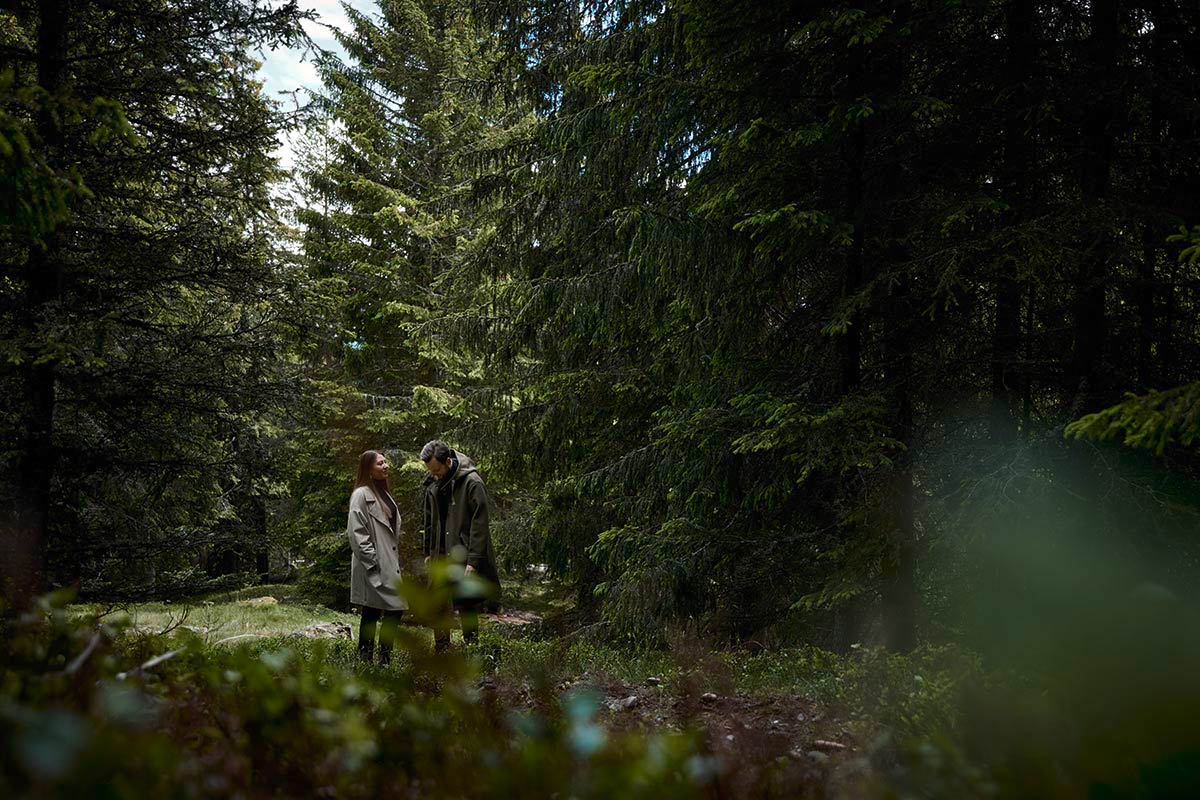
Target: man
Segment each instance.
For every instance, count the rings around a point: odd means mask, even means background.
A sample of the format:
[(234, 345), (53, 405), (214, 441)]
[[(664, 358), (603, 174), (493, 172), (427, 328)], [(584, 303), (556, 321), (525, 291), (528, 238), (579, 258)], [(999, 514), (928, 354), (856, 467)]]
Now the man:
[[(459, 612), (465, 642), (470, 643), (478, 639), (478, 613), (489, 599), (494, 601), (499, 593), (499, 579), (494, 552), (490, 537), (490, 502), (484, 482), (469, 458), (456, 452), (439, 439), (423, 446), (420, 457), (429, 473), (424, 484), (424, 552), (426, 565), (434, 558), (442, 557), (464, 566), (464, 581), (460, 582), (454, 598), (454, 606)], [(435, 644), (441, 650), (449, 644), (449, 630), (435, 629)]]

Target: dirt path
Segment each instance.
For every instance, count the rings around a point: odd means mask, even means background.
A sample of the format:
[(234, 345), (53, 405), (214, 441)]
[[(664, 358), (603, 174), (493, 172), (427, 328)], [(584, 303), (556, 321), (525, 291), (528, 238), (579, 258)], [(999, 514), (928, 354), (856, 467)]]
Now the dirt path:
[[(558, 695), (581, 689), (594, 689), (601, 698), (597, 721), (612, 732), (634, 731), (653, 732), (690, 729), (699, 731), (708, 758), (704, 768), (711, 770), (715, 797), (853, 798), (865, 796), (865, 784), (871, 778), (863, 740), (869, 734), (831, 711), (802, 696), (781, 694), (756, 696), (679, 693), (652, 679), (648, 684), (595, 680), (586, 675), (560, 685)], [(491, 676), (480, 685), (503, 708), (535, 707), (538, 702), (527, 684), (509, 685)]]
[[(844, 718), (839, 712), (800, 695), (779, 693), (747, 694), (736, 692), (718, 694), (652, 678), (642, 685), (585, 674), (563, 681), (556, 689), (557, 696), (581, 689), (595, 690), (601, 701), (596, 721), (612, 732), (687, 730), (699, 731), (707, 759), (704, 766), (713, 773), (712, 796), (744, 798), (865, 798), (873, 776), (865, 748), (874, 734), (865, 727)], [(513, 684), (493, 675), (480, 681), (480, 688), (503, 709), (532, 708), (540, 703), (527, 683)], [(543, 622), (537, 612), (509, 608), (502, 614), (482, 615), (492, 623), (519, 627)]]

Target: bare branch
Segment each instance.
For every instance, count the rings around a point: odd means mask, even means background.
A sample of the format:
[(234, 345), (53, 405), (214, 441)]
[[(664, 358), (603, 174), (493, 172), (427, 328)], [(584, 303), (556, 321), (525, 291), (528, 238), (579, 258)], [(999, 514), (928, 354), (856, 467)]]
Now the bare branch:
[(192, 609), (191, 606), (184, 606), (183, 611), (177, 619), (172, 615), (169, 615), (169, 622), (167, 626), (156, 634), (158, 636), (164, 636), (178, 628), (189, 618)]
[(63, 670), (47, 674), (46, 677), (57, 676), (68, 676), (76, 674), (82, 666), (97, 648), (102, 638), (101, 633), (97, 630), (90, 638), (87, 644), (81, 653), (66, 666)]
[(129, 677), (139, 675), (152, 668), (174, 657), (183, 651), (183, 649), (177, 649), (157, 656), (149, 660), (132, 670), (125, 672), (118, 673), (115, 678), (120, 681), (124, 681)]
[(219, 640), (213, 643), (214, 646), (228, 642), (251, 637), (258, 638), (268, 638), (261, 634), (251, 633), (244, 633)]

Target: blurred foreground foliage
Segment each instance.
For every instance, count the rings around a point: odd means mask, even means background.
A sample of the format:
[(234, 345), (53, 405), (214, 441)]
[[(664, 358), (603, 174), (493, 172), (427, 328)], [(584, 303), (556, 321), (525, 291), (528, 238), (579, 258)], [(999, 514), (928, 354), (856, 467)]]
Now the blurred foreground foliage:
[[(468, 650), (434, 654), (426, 628), (405, 627), (391, 668), (357, 662), (352, 641), (275, 636), (217, 645), (180, 626), (165, 636), (125, 625), (117, 615), (81, 616), (66, 593), (44, 596), (31, 611), (4, 615), (0, 651), (0, 792), (6, 797), (394, 797), (631, 797), (778, 796), (770, 763), (753, 785), (733, 784), (725, 776), (745, 765), (725, 763), (681, 711), (707, 691), (733, 698), (802, 697), (831, 723), (852, 731), (859, 748), (842, 762), (864, 779), (784, 787), (790, 796), (932, 798), (1190, 798), (1200, 780), (1200, 737), (1193, 723), (1199, 710), (1200, 647), (1187, 634), (1198, 620), (1186, 603), (1150, 585), (1084, 609), (1067, 602), (1045, 603), (1034, 584), (1025, 588), (1028, 604), (1045, 609), (1040, 619), (1013, 614), (1008, 631), (1025, 644), (1016, 657), (982, 656), (959, 645), (926, 645), (906, 655), (860, 646), (843, 655), (811, 647), (757, 652), (713, 650), (691, 635), (673, 635), (667, 651), (622, 648), (583, 636), (544, 638), (534, 625), (521, 634), (495, 624)], [(680, 716), (679, 730), (637, 728), (619, 733), (609, 729), (601, 690), (615, 682), (657, 687)], [(443, 598), (409, 589), (415, 615), (429, 619)], [(1045, 637), (1014, 629), (1024, 625), (1042, 628)]]
[[(557, 698), (546, 692), (528, 713), (511, 714), (473, 686), (467, 661), (460, 655), (431, 655), (424, 636), (407, 633), (400, 644), (405, 656), (393, 670), (355, 664), (351, 646), (304, 640), (263, 640), (235, 650), (202, 647), (199, 639), (180, 629), (170, 641), (99, 624), (73, 623), (61, 595), (44, 597), (34, 611), (6, 620), (0, 681), (0, 717), (8, 732), (0, 753), (0, 793), (7, 797), (266, 797), (289, 796), (358, 797), (422, 796), (485, 797), (544, 797), (559, 793), (576, 797), (697, 797), (711, 772), (691, 735), (610, 736), (593, 723), (598, 698), (585, 690)], [(151, 666), (153, 658), (168, 653), (174, 656)]]

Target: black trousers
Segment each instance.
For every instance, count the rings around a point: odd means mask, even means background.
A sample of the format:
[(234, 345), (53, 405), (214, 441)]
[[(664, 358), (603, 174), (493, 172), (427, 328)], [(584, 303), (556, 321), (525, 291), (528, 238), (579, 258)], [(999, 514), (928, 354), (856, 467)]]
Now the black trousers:
[[(377, 626), (379, 629), (379, 662), (386, 665), (390, 663), (391, 653), (397, 639), (400, 623), (404, 612), (400, 610), (387, 610), (365, 606), (361, 608), (361, 617), (358, 642), (358, 653), (360, 660), (369, 662), (373, 660)], [(382, 625), (378, 624), (382, 618)]]
[[(464, 643), (471, 644), (478, 640), (479, 626), (479, 613), (484, 608), (485, 600), (472, 598), (470, 599), (457, 599), (453, 601), (453, 607), (458, 613), (463, 634)], [(450, 632), (449, 628), (439, 626), (434, 628), (435, 649), (439, 651), (445, 650), (450, 645)]]

